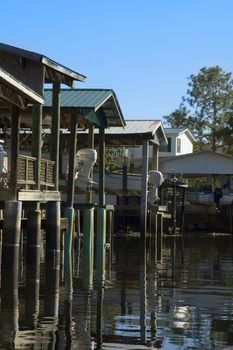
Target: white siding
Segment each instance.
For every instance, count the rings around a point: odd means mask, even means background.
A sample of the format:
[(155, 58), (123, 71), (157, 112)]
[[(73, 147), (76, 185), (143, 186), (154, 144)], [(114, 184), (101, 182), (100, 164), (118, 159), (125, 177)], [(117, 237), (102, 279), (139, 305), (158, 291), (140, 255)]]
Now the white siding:
[[(182, 134), (178, 136), (180, 137), (177, 138), (181, 139), (181, 153), (179, 154), (185, 154), (192, 153), (193, 151), (193, 145), (192, 143), (185, 133)], [(178, 156), (178, 153), (177, 154)]]
[[(189, 138), (187, 137), (186, 133), (183, 133), (179, 135), (175, 134), (171, 134), (167, 135), (168, 139), (170, 136), (171, 140), (171, 152), (159, 152), (159, 156), (162, 157), (174, 156), (186, 154), (194, 152), (193, 151), (193, 145)], [(177, 140), (180, 139), (181, 143), (181, 149), (180, 153), (178, 152), (177, 151)]]
[(176, 173), (189, 174), (233, 174), (233, 158), (226, 156), (209, 152), (199, 153), (195, 154), (195, 153), (188, 155), (175, 158), (177, 159), (172, 159), (160, 162), (160, 170), (165, 173), (172, 173), (173, 169), (174, 169)]

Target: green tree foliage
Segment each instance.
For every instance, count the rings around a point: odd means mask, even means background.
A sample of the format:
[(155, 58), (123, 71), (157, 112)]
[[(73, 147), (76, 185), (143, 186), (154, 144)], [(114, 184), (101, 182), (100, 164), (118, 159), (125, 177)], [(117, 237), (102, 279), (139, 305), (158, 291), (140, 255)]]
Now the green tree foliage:
[(210, 149), (213, 151), (224, 151), (230, 153), (233, 151), (233, 143), (232, 139), (233, 131), (233, 82), (231, 73), (226, 73), (218, 66), (213, 66), (215, 67), (202, 68), (197, 75), (191, 75), (188, 79), (188, 85), (187, 96), (183, 98), (183, 101), (179, 109), (164, 118), (172, 127), (188, 127), (193, 133), (197, 140), (200, 149)]
[(177, 109), (169, 115), (168, 116), (164, 116), (164, 118), (167, 124), (169, 124), (172, 128), (189, 127), (190, 127), (191, 118), (192, 118), (189, 114), (189, 112), (185, 106), (181, 104), (180, 105), (178, 109)]

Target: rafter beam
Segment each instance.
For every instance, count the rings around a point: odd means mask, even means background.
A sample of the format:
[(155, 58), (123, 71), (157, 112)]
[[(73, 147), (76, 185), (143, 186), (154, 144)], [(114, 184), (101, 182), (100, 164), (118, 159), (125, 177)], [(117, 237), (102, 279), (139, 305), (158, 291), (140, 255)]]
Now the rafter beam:
[(42, 104), (45, 102), (44, 101), (43, 97), (33, 91), (21, 82), (7, 72), (1, 68), (0, 69), (0, 77), (1, 93), (1, 97), (18, 106), (21, 108), (26, 106), (26, 104), (27, 100), (36, 103)]

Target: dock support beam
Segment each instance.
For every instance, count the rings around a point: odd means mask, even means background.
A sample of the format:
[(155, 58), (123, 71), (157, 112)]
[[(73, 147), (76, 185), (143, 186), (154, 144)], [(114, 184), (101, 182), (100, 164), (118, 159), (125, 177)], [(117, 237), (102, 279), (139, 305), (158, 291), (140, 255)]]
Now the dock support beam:
[(92, 288), (93, 284), (93, 273), (94, 251), (94, 209), (92, 208), (90, 209), (84, 209), (83, 214), (84, 218), (83, 219), (83, 256), (84, 260), (83, 262), (84, 288), (88, 289)]
[(106, 250), (106, 209), (104, 208), (98, 208), (97, 211), (97, 232), (96, 249), (96, 253), (97, 261), (96, 259), (97, 277), (96, 275), (97, 283), (100, 285), (104, 284), (105, 278), (105, 270)]
[(19, 143), (19, 139), (20, 119), (20, 110), (17, 106), (12, 106), (12, 110), (11, 131), (11, 161), (10, 182), (10, 188), (12, 200), (17, 200), (17, 195), (18, 187), (17, 189), (18, 167)]
[(106, 239), (106, 219), (105, 196), (105, 132), (104, 128), (99, 128), (100, 141), (99, 152), (99, 208), (97, 211), (97, 269), (97, 280), (99, 284), (103, 284), (105, 277), (105, 253), (106, 245), (105, 247)]
[(141, 191), (141, 195), (140, 216), (140, 232), (141, 238), (145, 238), (147, 230), (147, 195), (148, 183), (147, 179), (148, 175), (148, 161), (149, 145), (149, 141), (144, 139), (143, 143), (142, 156), (143, 161), (142, 168), (142, 176)]
[(18, 267), (19, 251), (20, 240), (21, 228), (22, 204), (22, 202), (14, 201), (5, 202), (4, 218), (3, 231), (2, 255), (2, 266), (8, 269), (13, 269)]
[(74, 221), (75, 213), (73, 207), (68, 207), (66, 208), (65, 209), (64, 215), (68, 220), (68, 226), (67, 230), (65, 234), (64, 245), (64, 273), (65, 281), (69, 280), (70, 272), (70, 267), (72, 263), (72, 243), (73, 239)]
[(65, 209), (64, 215), (68, 220), (68, 228), (65, 236), (64, 249), (64, 256), (65, 276), (65, 280), (69, 279), (70, 271), (69, 271), (71, 264), (72, 242), (73, 237), (74, 219), (74, 211), (73, 204), (74, 200), (75, 174), (76, 158), (77, 136), (77, 131), (78, 119), (76, 115), (71, 115), (71, 135), (70, 139), (69, 158), (69, 172), (68, 176), (67, 197), (67, 206)]
[(40, 277), (40, 254), (41, 232), (41, 210), (29, 210), (27, 229), (27, 256), (26, 263), (27, 261), (26, 276), (26, 283), (27, 287), (26, 294), (27, 295), (25, 307), (25, 311), (27, 322), (30, 327), (34, 327), (36, 324), (39, 311), (39, 299)]
[(32, 157), (35, 157), (37, 160), (36, 175), (35, 173), (36, 181), (36, 189), (40, 191), (40, 180), (41, 168), (42, 140), (42, 105), (34, 105), (33, 108), (33, 124), (32, 133), (33, 131), (32, 138)]
[(53, 261), (55, 266), (59, 269), (60, 267), (60, 221), (61, 217), (60, 210), (60, 202), (48, 202), (47, 206), (46, 237), (46, 256), (47, 260), (51, 260)]
[(60, 84), (58, 83), (54, 83), (53, 86), (52, 110), (52, 120), (51, 141), (51, 152), (50, 156), (51, 160), (55, 162), (55, 166), (54, 183), (55, 187), (54, 188), (55, 191), (58, 191), (59, 187), (59, 155), (60, 133)]
[(102, 207), (105, 205), (105, 131), (103, 128), (99, 128), (99, 206)]

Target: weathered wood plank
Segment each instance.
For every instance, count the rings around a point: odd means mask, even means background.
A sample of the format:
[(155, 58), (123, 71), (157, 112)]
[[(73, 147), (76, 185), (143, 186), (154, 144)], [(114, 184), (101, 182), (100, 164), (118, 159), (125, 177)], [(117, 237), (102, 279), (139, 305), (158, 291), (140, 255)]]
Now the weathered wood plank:
[(44, 192), (36, 191), (27, 191), (22, 190), (18, 192), (18, 200), (21, 201), (39, 201), (43, 202), (56, 201), (61, 201), (61, 195), (59, 191), (42, 191)]

